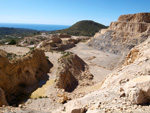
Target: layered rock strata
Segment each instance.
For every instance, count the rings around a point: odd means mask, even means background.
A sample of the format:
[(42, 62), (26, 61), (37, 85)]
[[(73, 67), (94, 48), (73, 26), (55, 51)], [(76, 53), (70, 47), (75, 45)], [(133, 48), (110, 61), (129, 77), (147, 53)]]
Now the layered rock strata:
[(88, 45), (93, 47), (97, 49), (109, 52), (117, 54), (124, 54), (125, 51), (127, 53), (130, 49), (146, 40), (150, 34), (150, 13), (137, 13), (139, 14), (121, 15), (116, 22), (112, 22), (109, 27), (108, 29), (104, 29), (100, 31), (96, 34), (95, 35), (88, 43)]

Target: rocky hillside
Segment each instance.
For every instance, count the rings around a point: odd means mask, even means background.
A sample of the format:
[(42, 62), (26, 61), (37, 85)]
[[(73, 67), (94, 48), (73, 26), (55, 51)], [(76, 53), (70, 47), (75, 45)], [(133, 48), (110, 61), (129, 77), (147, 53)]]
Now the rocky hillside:
[(128, 53), (129, 50), (135, 46), (141, 43), (147, 39), (150, 34), (150, 13), (137, 13), (139, 14), (121, 15), (116, 22), (112, 22), (109, 27), (110, 28), (101, 30), (97, 33), (95, 35), (88, 43), (88, 45), (97, 49), (113, 53), (117, 54), (121, 54)]
[(87, 20), (82, 20), (84, 21), (80, 21), (76, 23), (70, 27), (66, 29), (62, 30), (55, 31), (54, 33), (65, 33), (70, 35), (81, 36), (92, 36), (101, 29), (107, 28), (108, 27), (101, 24), (97, 23), (93, 21)]
[[(38, 82), (41, 80), (46, 80), (47, 78), (46, 74), (50, 71), (49, 70), (52, 66), (52, 65), (46, 58), (43, 51), (37, 49), (28, 54), (24, 57), (19, 59), (12, 62), (9, 62), (9, 61), (5, 56), (4, 52), (0, 52), (3, 53), (0, 57), (0, 91), (2, 95), (0, 95), (1, 101), (0, 106), (4, 104), (5, 104), (5, 106), (7, 101), (9, 105), (16, 105), (28, 96), (29, 96), (31, 92), (35, 90), (38, 86)], [(5, 98), (6, 96), (6, 100)]]
[(41, 32), (34, 30), (29, 29), (17, 28), (12, 28), (4, 27), (0, 27), (0, 38), (5, 38), (3, 37), (7, 38), (18, 37), (31, 36), (36, 35), (34, 34), (38, 34)]
[[(58, 110), (58, 113), (71, 113), (74, 111), (86, 111), (86, 113), (104, 113), (108, 112), (115, 113), (148, 113), (150, 109), (149, 103), (150, 97), (150, 93), (149, 95), (150, 89), (149, 85), (150, 83), (150, 65), (149, 67), (150, 61), (150, 48), (149, 50), (150, 44), (150, 39), (149, 37), (146, 41), (139, 45), (133, 48), (126, 59), (123, 67), (118, 69), (106, 77), (101, 84), (100, 90), (98, 91), (93, 92), (81, 98), (73, 100), (64, 105), (66, 109), (65, 110), (65, 111)], [(80, 112), (83, 113), (85, 112)], [(55, 112), (56, 113), (56, 109)]]

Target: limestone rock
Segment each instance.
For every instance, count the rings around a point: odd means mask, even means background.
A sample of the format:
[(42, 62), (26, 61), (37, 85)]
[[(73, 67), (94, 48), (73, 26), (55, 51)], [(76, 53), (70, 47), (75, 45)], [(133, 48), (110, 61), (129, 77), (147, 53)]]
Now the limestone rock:
[(46, 80), (47, 78), (46, 74), (50, 71), (49, 70), (52, 66), (52, 64), (47, 60), (45, 55), (43, 51), (38, 49), (35, 50), (28, 54), (23, 58), (21, 58), (10, 63), (6, 57), (0, 56), (0, 88), (2, 88), (4, 90), (6, 97), (7, 102), (11, 105), (14, 104), (16, 104), (24, 98), (34, 90), (36, 89), (40, 80)]
[(149, 102), (150, 98), (150, 85), (149, 87), (150, 81), (150, 76), (146, 75), (148, 76), (142, 76), (135, 78), (132, 80), (131, 80), (127, 83), (126, 84), (124, 87), (125, 92), (126, 96), (128, 96), (132, 103), (135, 104), (147, 104), (145, 103)]
[(118, 19), (118, 21), (122, 21), (131, 22), (136, 22), (134, 23), (139, 22), (143, 22), (150, 23), (150, 13), (137, 13), (137, 14), (123, 15), (121, 15)]
[(124, 64), (127, 65), (128, 65), (134, 62), (140, 55), (140, 53), (138, 49), (134, 48), (129, 52), (129, 54), (127, 56)]
[(59, 103), (63, 104), (67, 102), (67, 100), (69, 100), (67, 96), (68, 95), (61, 95), (58, 101), (58, 103)]
[(64, 54), (64, 56), (60, 58), (58, 62), (59, 64), (57, 75), (56, 86), (59, 88), (66, 89), (64, 90), (69, 92), (72, 91), (76, 88), (78, 84), (81, 84), (81, 82), (87, 81), (92, 79), (93, 77), (93, 76), (89, 71), (88, 65), (81, 59), (76, 55), (71, 53), (68, 53)]
[(106, 29), (102, 30), (95, 34), (95, 36), (91, 39), (89, 40), (88, 45), (93, 47), (97, 49), (109, 52), (116, 54), (123, 54), (124, 52), (128, 53), (130, 49), (146, 40), (150, 34), (150, 26), (149, 22), (150, 22), (149, 16), (150, 18), (150, 13), (139, 13), (137, 14), (123, 15), (119, 17), (118, 21), (114, 22), (111, 23), (108, 29)]

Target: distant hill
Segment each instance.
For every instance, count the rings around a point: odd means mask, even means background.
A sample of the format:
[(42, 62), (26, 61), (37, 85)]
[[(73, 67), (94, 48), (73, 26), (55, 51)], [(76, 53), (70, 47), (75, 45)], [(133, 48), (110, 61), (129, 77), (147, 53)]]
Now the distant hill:
[(87, 20), (82, 20), (84, 21), (80, 21), (76, 23), (70, 27), (66, 29), (54, 31), (53, 33), (65, 33), (69, 35), (84, 36), (92, 36), (101, 29), (107, 28), (107, 26), (97, 23), (93, 21)]
[(12, 28), (4, 27), (0, 27), (0, 38), (3, 37), (7, 37), (12, 36), (17, 37), (21, 36), (21, 37), (35, 35), (35, 34), (39, 34), (41, 32), (34, 30), (29, 29), (17, 28)]

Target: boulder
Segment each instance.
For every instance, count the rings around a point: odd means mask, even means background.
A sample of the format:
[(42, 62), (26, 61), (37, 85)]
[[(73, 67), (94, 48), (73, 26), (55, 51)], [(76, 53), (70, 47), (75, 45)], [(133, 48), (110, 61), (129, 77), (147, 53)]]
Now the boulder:
[(150, 84), (149, 86), (150, 82), (150, 76), (148, 75), (146, 76), (141, 76), (133, 79), (126, 83), (124, 87), (125, 94), (133, 104), (145, 104), (149, 102), (150, 100)]

